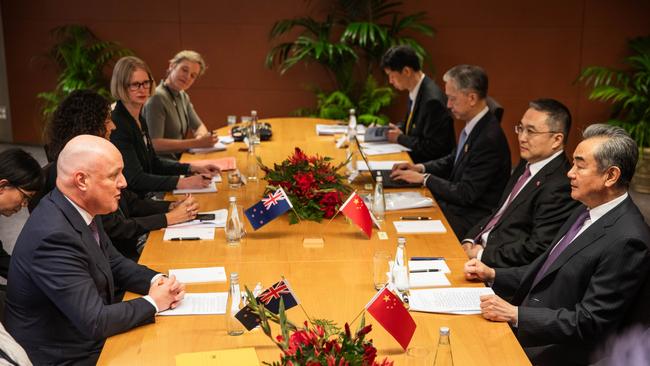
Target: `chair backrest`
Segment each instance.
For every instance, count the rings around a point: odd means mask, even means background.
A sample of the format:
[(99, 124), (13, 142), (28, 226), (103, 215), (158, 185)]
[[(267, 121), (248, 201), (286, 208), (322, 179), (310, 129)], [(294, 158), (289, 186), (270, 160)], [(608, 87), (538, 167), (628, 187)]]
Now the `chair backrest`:
[(486, 99), (487, 104), (490, 112), (492, 112), (499, 122), (501, 123), (504, 112), (504, 108), (493, 98), (489, 96)]

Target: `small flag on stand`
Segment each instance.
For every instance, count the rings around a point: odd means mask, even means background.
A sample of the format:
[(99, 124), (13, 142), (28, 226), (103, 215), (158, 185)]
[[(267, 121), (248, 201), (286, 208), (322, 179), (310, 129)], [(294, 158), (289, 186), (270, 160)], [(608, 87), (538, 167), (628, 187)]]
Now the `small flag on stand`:
[(267, 197), (262, 198), (259, 202), (249, 208), (244, 212), (254, 230), (256, 230), (283, 214), (287, 211), (292, 208), (291, 202), (289, 201), (288, 197), (282, 188), (280, 188), (273, 193), (269, 193)]
[(385, 287), (375, 295), (366, 306), (367, 310), (392, 337), (406, 350), (412, 338), (416, 328), (415, 322), (401, 300), (391, 292)]
[[(264, 307), (275, 314), (279, 314), (280, 299), (284, 301), (285, 310), (287, 310), (298, 305), (299, 301), (297, 297), (290, 287), (288, 280), (283, 279), (263, 291), (256, 299), (260, 303), (264, 305)], [(245, 305), (235, 316), (249, 331), (259, 325), (260, 320), (258, 315), (254, 314), (249, 305)]]
[(373, 220), (369, 211), (362, 198), (354, 191), (343, 204), (339, 210), (341, 212), (346, 216), (354, 223), (363, 230), (369, 239), (372, 235)]

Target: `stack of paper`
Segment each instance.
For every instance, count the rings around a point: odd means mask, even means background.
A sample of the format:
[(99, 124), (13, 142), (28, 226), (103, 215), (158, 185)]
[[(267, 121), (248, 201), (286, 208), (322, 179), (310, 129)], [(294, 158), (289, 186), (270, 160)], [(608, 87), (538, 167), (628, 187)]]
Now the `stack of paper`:
[(220, 314), (225, 314), (226, 312), (228, 293), (226, 292), (218, 292), (216, 293), (186, 293), (184, 298), (175, 309), (170, 309), (160, 312), (159, 315), (197, 315)]
[(409, 304), (410, 310), (416, 311), (440, 313), (463, 314), (480, 314), (480, 296), (484, 295), (495, 294), (491, 288), (483, 287), (468, 287), (466, 288), (444, 288), (436, 289), (414, 290), (410, 291), (409, 300)]
[[(440, 287), (441, 286), (451, 286), (451, 284), (444, 273), (440, 272), (411, 272), (409, 275), (409, 284), (410, 288)], [(414, 271), (410, 267), (409, 268), (410, 271)]]
[(399, 144), (393, 143), (375, 142), (377, 143), (369, 142), (360, 144), (365, 154), (369, 156), (388, 154), (411, 151), (410, 149)]
[(404, 192), (394, 192), (385, 194), (385, 207), (386, 211), (391, 211), (419, 208), (434, 207), (433, 199), (429, 197), (426, 197), (419, 192), (411, 191)]
[(213, 227), (204, 227), (190, 226), (192, 227), (174, 228), (170, 227), (166, 228), (164, 233), (163, 240), (168, 241), (183, 241), (206, 240), (214, 240), (215, 228)]
[(198, 365), (205, 366), (221, 366), (226, 365), (249, 366), (259, 366), (259, 361), (254, 348), (247, 347), (249, 348), (243, 348), (219, 350), (206, 352), (186, 353), (180, 354), (176, 356), (176, 366), (194, 366)]
[(226, 273), (224, 267), (204, 267), (202, 268), (174, 269), (169, 269), (169, 276), (174, 275), (178, 281), (185, 283), (198, 283), (221, 282), (226, 282)]
[(234, 139), (230, 136), (219, 136), (219, 141), (212, 146), (214, 147), (198, 148), (190, 148), (188, 151), (195, 154), (200, 153), (207, 153), (217, 151), (223, 151), (227, 149), (227, 145), (233, 143)]
[(204, 212), (199, 213), (202, 214), (214, 214), (216, 219), (210, 220), (194, 220), (186, 222), (168, 226), (168, 228), (173, 228), (192, 227), (196, 226), (201, 227), (208, 227), (221, 228), (225, 227), (228, 212), (227, 209), (219, 209), (214, 211)]
[[(327, 135), (346, 134), (348, 129), (348, 125), (332, 125), (316, 124), (316, 131), (317, 135)], [(357, 131), (357, 135), (361, 135), (365, 134), (366, 127), (362, 125), (357, 125), (356, 129)]]
[[(404, 163), (407, 161), (370, 161), (370, 170), (391, 170), (394, 165), (400, 163)], [(363, 161), (357, 161), (357, 169), (360, 171), (369, 171), (367, 164)]]
[(394, 221), (393, 223), (396, 229), (397, 233), (402, 234), (434, 233), (445, 233), (446, 229), (440, 220), (415, 220), (411, 221)]
[(218, 175), (213, 177), (208, 187), (204, 188), (179, 189), (173, 190), (172, 194), (176, 195), (185, 194), (192, 194), (209, 193), (213, 193), (217, 192), (216, 182), (217, 183), (222, 181), (221, 175)]

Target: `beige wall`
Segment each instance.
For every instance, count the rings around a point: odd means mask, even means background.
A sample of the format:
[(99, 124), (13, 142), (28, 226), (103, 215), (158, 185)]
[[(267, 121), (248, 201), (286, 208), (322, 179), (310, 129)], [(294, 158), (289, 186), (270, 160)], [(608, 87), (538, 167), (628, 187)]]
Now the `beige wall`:
[[(36, 93), (54, 88), (56, 77), (55, 66), (36, 56), (42, 55), (52, 42), (47, 31), (56, 26), (68, 23), (87, 24), (101, 39), (117, 41), (132, 49), (149, 64), (158, 77), (162, 77), (169, 58), (180, 49), (195, 49), (204, 55), (209, 65), (208, 72), (190, 90), (195, 107), (209, 127), (223, 126), (228, 114), (243, 115), (256, 108), (262, 117), (285, 116), (294, 109), (314, 105), (314, 96), (304, 88), (311, 85), (327, 83), (327, 75), (317, 66), (299, 66), (283, 76), (263, 67), (264, 58), (270, 47), (267, 36), (274, 20), (318, 12), (308, 5), (317, 1), (290, 0), (202, 1), (159, 0), (155, 1), (33, 0), (12, 1), (1, 0), (14, 138), (16, 142), (40, 143), (41, 124)], [(552, 97), (561, 100), (573, 111), (575, 127), (606, 119), (608, 106), (587, 101), (584, 88), (573, 84), (580, 69), (587, 65), (598, 64), (620, 66), (620, 59), (626, 55), (626, 38), (650, 33), (650, 2), (639, 0), (603, 1), (548, 0), (543, 2), (505, 0), (452, 2), (406, 0), (404, 12), (425, 10), (437, 32), (436, 38), (421, 40), (432, 54), (436, 71), (433, 76), (439, 84), (442, 72), (456, 63), (474, 63), (483, 66), (490, 76), (490, 94), (505, 106), (504, 126), (516, 159), (517, 151), (512, 125), (521, 117), (529, 100), (540, 97)], [(391, 117), (397, 119), (403, 115), (406, 104), (403, 94), (390, 110)], [(575, 147), (577, 132), (575, 128), (569, 149)]]

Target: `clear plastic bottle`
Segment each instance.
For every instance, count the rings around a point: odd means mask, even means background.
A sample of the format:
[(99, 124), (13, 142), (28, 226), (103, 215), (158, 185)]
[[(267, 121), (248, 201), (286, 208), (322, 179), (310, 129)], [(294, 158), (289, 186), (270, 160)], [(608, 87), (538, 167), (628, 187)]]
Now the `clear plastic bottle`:
[(395, 282), (395, 287), (403, 296), (408, 294), (408, 291), (410, 287), (409, 282), (409, 274), (407, 257), (406, 250), (406, 239), (403, 237), (398, 237), (398, 245), (396, 250), (395, 261), (393, 268), (393, 278)]
[(258, 177), (258, 167), (257, 156), (255, 150), (255, 144), (251, 143), (249, 139), (249, 143), (247, 155), (247, 164), (246, 168), (247, 172), (247, 177), (246, 177), (248, 181), (257, 181)]
[(447, 327), (440, 327), (439, 334), (439, 340), (434, 360), (434, 366), (453, 366), (453, 360), (451, 348), (450, 343), (450, 329)]
[(226, 223), (225, 232), (226, 240), (228, 245), (235, 246), (240, 244), (242, 236), (242, 228), (243, 226), (239, 216), (239, 212), (237, 204), (236, 197), (233, 196), (229, 197), (229, 202), (228, 215)]
[(346, 154), (346, 159), (348, 159), (348, 163), (346, 167), (348, 177), (352, 180), (358, 175), (357, 162), (357, 156), (359, 155), (357, 150), (356, 135), (357, 130), (356, 129), (357, 123), (355, 113), (355, 109), (350, 109), (349, 112), (350, 113), (348, 125), (347, 138), (348, 142)]
[(235, 336), (242, 335), (244, 332), (244, 326), (235, 316), (244, 306), (242, 299), (239, 281), (238, 273), (234, 272), (230, 274), (230, 287), (227, 308), (228, 309), (227, 320), (227, 331), (228, 335)]
[(372, 206), (372, 212), (375, 217), (379, 222), (383, 222), (385, 218), (385, 200), (383, 186), (383, 179), (381, 173), (377, 172), (376, 182), (373, 195)]
[(258, 120), (257, 111), (252, 109), (251, 114), (251, 119), (250, 130), (249, 143), (256, 144), (260, 144), (261, 139), (260, 138), (260, 128)]

